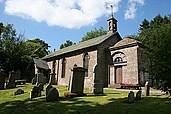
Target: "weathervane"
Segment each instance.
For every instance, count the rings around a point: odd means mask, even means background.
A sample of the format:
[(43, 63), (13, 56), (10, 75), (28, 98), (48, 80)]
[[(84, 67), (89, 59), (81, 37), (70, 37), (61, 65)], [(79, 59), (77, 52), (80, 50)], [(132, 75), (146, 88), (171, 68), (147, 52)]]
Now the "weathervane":
[(110, 5), (111, 9), (111, 15), (113, 18), (113, 5)]

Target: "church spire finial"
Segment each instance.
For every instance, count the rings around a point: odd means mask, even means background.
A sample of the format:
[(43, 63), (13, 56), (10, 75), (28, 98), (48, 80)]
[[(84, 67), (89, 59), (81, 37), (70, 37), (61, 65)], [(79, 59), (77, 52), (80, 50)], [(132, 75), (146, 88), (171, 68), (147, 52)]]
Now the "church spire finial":
[(111, 9), (111, 18), (110, 18), (106, 21), (108, 21), (108, 34), (109, 34), (113, 33), (117, 31), (117, 20), (114, 18), (113, 13), (113, 7), (114, 6), (110, 5)]
[(113, 17), (113, 5), (110, 5), (111, 9), (111, 17)]

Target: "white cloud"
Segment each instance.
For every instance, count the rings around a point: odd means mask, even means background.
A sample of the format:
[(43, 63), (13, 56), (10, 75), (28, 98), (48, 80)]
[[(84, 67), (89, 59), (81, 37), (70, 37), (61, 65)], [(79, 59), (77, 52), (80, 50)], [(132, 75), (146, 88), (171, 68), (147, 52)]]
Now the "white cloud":
[(128, 8), (125, 13), (124, 15), (125, 19), (131, 19), (135, 18), (137, 9), (137, 5), (144, 5), (144, 0), (129, 0), (128, 3)]
[(46, 22), (48, 25), (53, 26), (59, 26), (69, 28), (79, 28), (83, 26), (92, 25), (97, 22), (97, 19), (102, 16), (110, 13), (110, 10), (106, 7), (112, 4), (113, 6), (113, 10), (115, 14), (118, 10), (119, 2), (122, 0), (6, 0), (5, 5), (5, 12), (10, 15), (18, 16), (23, 18), (35, 20), (38, 22)]

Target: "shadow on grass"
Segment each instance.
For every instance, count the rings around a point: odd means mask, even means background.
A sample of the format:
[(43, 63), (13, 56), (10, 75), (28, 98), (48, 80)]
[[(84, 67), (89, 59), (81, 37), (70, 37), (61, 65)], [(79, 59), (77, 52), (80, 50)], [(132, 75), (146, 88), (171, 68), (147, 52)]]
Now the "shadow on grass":
[[(7, 102), (0, 104), (0, 114), (56, 114), (71, 113), (78, 114), (82, 113), (87, 114), (110, 114), (108, 113), (117, 114), (154, 114), (152, 113), (159, 114), (167, 114), (171, 113), (171, 98), (165, 98), (149, 97), (145, 97), (140, 100), (130, 104), (127, 103), (127, 98), (113, 98), (107, 99), (107, 104), (103, 103), (96, 102), (89, 100), (84, 100), (90, 98), (86, 96), (86, 97), (69, 98), (65, 98), (61, 97), (59, 101), (51, 102), (46, 102), (44, 98), (28, 99), (23, 100), (25, 101), (13, 101)], [(92, 96), (92, 99), (103, 99), (104, 96)]]

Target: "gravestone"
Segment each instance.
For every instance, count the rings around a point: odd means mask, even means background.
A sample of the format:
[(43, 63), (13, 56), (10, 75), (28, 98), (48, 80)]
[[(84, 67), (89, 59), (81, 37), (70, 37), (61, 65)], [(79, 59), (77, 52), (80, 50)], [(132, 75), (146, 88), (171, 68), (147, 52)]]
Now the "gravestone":
[(69, 92), (72, 93), (76, 93), (78, 95), (85, 95), (83, 93), (84, 85), (85, 71), (87, 70), (83, 69), (85, 68), (79, 67), (74, 66), (73, 70), (70, 70), (74, 72), (73, 73), (70, 79)]
[(148, 96), (149, 96), (150, 92), (150, 88), (148, 80), (145, 84), (145, 95)]
[(11, 73), (10, 71), (9, 77), (9, 81), (6, 86), (7, 89), (14, 88), (16, 87), (15, 81), (15, 77), (13, 76), (15, 76), (15, 72), (13, 70)]
[(136, 100), (140, 100), (141, 99), (141, 95), (142, 91), (139, 90), (136, 94)]
[(45, 95), (47, 96), (49, 92), (49, 91), (53, 86), (50, 84), (49, 83), (46, 87), (46, 91)]
[(49, 84), (56, 85), (57, 83), (55, 79), (55, 77), (56, 73), (50, 73), (50, 75)]
[(0, 90), (3, 90), (5, 85), (6, 74), (4, 72), (0, 71)]
[(43, 73), (37, 73), (37, 77), (36, 84), (39, 85), (37, 84), (41, 83), (45, 84), (44, 79)]
[(41, 91), (39, 87), (35, 86), (34, 86), (30, 92), (30, 97), (31, 99), (34, 98), (42, 96), (41, 95)]
[(50, 89), (47, 96), (46, 97), (46, 101), (55, 101), (59, 100), (59, 93), (57, 89), (53, 87), (51, 88)]
[(100, 78), (98, 74), (99, 73), (98, 70), (98, 66), (97, 64), (94, 68), (93, 77), (93, 81), (92, 88), (91, 86), (89, 92), (93, 94), (103, 94), (103, 85)]
[(23, 94), (25, 92), (23, 91), (25, 90), (19, 89), (15, 92), (14, 91), (14, 95), (16, 95)]
[(36, 84), (37, 80), (37, 74), (35, 74), (34, 78), (32, 78), (31, 82), (32, 84)]
[(20, 80), (21, 78), (21, 72), (22, 71), (18, 70), (14, 73), (15, 80)]
[(40, 83), (36, 86), (39, 87), (39, 88), (42, 92), (44, 88), (44, 84), (42, 83)]
[(130, 92), (128, 95), (128, 103), (133, 103), (134, 101), (134, 93), (135, 92), (131, 91)]

